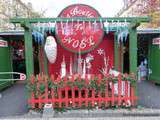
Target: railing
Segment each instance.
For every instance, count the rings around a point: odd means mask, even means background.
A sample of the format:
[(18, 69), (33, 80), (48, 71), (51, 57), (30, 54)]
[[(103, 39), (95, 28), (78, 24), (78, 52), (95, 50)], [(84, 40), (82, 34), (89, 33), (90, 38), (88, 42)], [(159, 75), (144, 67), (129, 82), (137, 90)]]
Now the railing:
[(54, 109), (55, 108), (89, 108), (96, 107), (100, 108), (119, 107), (131, 107), (136, 106), (137, 97), (135, 95), (135, 90), (136, 82), (128, 76), (126, 75), (120, 75), (117, 77), (106, 75), (104, 78), (101, 74), (97, 76), (93, 75), (89, 79), (87, 75), (84, 80), (80, 75), (73, 75), (69, 77), (60, 78), (60, 76), (56, 78), (55, 79), (53, 75), (49, 78), (45, 76), (38, 75), (37, 77), (31, 76), (30, 82), (28, 86), (30, 91), (30, 95), (29, 102), (31, 108), (36, 108), (40, 109), (43, 108), (44, 104), (51, 103)]

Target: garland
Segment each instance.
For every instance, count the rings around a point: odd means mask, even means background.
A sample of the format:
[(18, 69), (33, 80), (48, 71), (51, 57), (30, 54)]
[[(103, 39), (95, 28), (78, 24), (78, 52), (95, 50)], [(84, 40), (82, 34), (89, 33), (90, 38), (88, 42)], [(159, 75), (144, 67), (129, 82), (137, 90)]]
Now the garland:
[[(59, 87), (60, 88), (63, 88), (68, 87), (72, 89), (75, 88), (77, 88), (81, 90), (84, 88), (87, 88), (89, 90), (94, 89), (97, 95), (99, 90), (101, 93), (105, 93), (106, 89), (106, 81), (117, 83), (118, 81), (118, 77), (109, 76), (107, 79), (107, 77), (103, 77), (100, 82), (97, 76), (89, 80), (88, 79), (88, 83), (86, 83), (86, 80), (82, 78), (78, 77), (77, 76), (73, 82), (70, 78), (66, 78), (68, 79), (62, 78), (58, 80), (54, 80), (56, 81), (52, 82), (52, 77), (47, 77), (49, 76), (42, 75), (41, 79), (42, 80), (38, 81), (38, 76), (34, 79), (34, 83), (30, 82), (32, 81), (30, 80), (27, 86), (29, 91), (30, 92), (34, 92), (35, 96), (35, 98), (38, 98), (38, 94), (42, 94), (41, 95), (45, 93), (45, 88), (47, 83), (48, 88), (49, 92), (52, 88), (54, 88), (54, 92), (55, 96), (57, 96)], [(121, 75), (121, 79), (122, 81), (126, 80), (128, 81), (134, 86), (136, 85), (136, 81), (132, 74), (129, 76)]]

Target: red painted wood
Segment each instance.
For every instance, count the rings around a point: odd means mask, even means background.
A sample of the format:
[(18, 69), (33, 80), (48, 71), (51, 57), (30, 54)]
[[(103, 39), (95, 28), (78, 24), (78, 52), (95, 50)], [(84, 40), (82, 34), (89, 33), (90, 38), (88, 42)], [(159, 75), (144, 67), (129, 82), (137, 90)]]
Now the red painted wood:
[(52, 88), (51, 91), (51, 100), (53, 108), (55, 107), (55, 101), (54, 92), (54, 88)]
[(127, 100), (128, 96), (128, 81), (125, 80), (125, 104), (127, 104), (128, 98)]
[(94, 89), (90, 90), (92, 91), (92, 107), (96, 106), (95, 105), (95, 90)]
[(72, 91), (72, 99), (71, 104), (72, 102), (72, 107), (75, 107), (75, 89), (77, 88), (73, 88)]
[[(92, 107), (94, 107), (96, 102), (99, 108), (102, 106), (102, 102), (104, 102), (106, 107), (110, 106), (109, 105), (108, 102), (111, 101), (111, 106), (119, 105), (118, 106), (120, 107), (121, 105), (122, 107), (121, 102), (123, 99), (126, 105), (127, 103), (128, 105), (127, 100), (129, 100), (131, 101), (131, 105), (134, 106), (137, 99), (134, 94), (134, 86), (131, 86), (131, 92), (129, 97), (128, 94), (128, 81), (125, 81), (125, 94), (122, 98), (121, 92), (122, 84), (121, 76), (118, 77), (118, 97), (115, 97), (114, 88), (114, 83), (113, 81), (109, 81), (111, 82), (111, 96), (109, 96), (109, 90), (108, 92), (109, 83), (108, 79), (112, 76), (107, 75), (106, 85), (105, 96), (102, 97), (101, 92), (99, 87), (98, 94), (97, 98), (95, 94), (95, 89), (86, 89), (88, 88), (79, 89), (78, 87), (70, 88), (67, 86), (66, 86), (63, 88), (58, 88), (58, 98), (54, 97), (55, 96), (54, 94), (55, 92), (53, 88), (51, 89), (51, 93), (49, 92), (48, 87), (47, 81), (48, 79), (44, 77), (44, 80), (42, 80), (42, 78), (39, 74), (38, 77), (38, 82), (34, 84), (38, 84), (37, 85), (38, 99), (37, 97), (36, 99), (33, 91), (31, 93), (31, 97), (29, 101), (29, 104), (31, 104), (31, 108), (35, 108), (35, 104), (38, 104), (38, 108), (42, 108), (42, 104), (45, 103), (52, 103), (54, 108), (56, 102), (59, 104), (58, 108), (62, 108), (62, 103), (66, 103), (64, 107), (68, 108), (69, 106), (75, 108), (73, 107), (77, 107), (81, 108), (82, 106), (82, 102), (86, 103), (85, 104), (85, 107), (89, 107), (88, 106), (90, 102)], [(45, 93), (42, 95), (39, 90), (40, 88), (40, 84), (43, 83), (45, 84)], [(60, 78), (54, 79), (54, 76), (52, 76), (51, 79), (52, 82), (60, 81)], [(96, 84), (101, 84), (102, 80), (101, 76), (102, 75), (98, 76), (98, 83)], [(32, 83), (33, 84), (35, 78), (32, 75), (31, 79)], [(69, 98), (68, 90), (69, 92), (71, 89), (71, 97)], [(66, 97), (62, 96), (62, 91), (65, 91), (63, 95), (66, 94), (65, 95), (65, 96)], [(84, 91), (84, 97), (82, 97), (82, 91)], [(92, 75), (92, 79), (94, 79), (94, 77), (96, 76)], [(48, 94), (51, 94), (51, 98), (47, 97), (50, 95)], [(71, 80), (76, 76), (72, 76), (71, 79)], [(76, 93), (77, 90), (78, 92), (78, 94), (74, 94)], [(89, 92), (91, 92), (91, 95), (89, 95)], [(118, 101), (118, 103), (116, 102), (114, 101)], [(43, 99), (41, 98), (44, 97)], [(69, 104), (70, 101), (70, 106)], [(77, 103), (79, 104), (76, 104)]]
[(102, 107), (101, 106), (101, 91), (99, 89), (98, 94), (98, 108)]
[(134, 92), (134, 88), (135, 87), (131, 86), (131, 105), (134, 106), (135, 105), (134, 102), (135, 99), (134, 94), (135, 96)]
[(89, 90), (85, 89), (85, 107), (88, 107), (88, 91)]
[(68, 102), (69, 104), (68, 96), (69, 98), (68, 93), (69, 90), (67, 86), (65, 89), (65, 102), (66, 100), (65, 104), (67, 108), (69, 106)]
[(31, 101), (30, 101), (32, 109), (33, 108), (35, 108), (35, 104), (34, 100), (35, 100), (34, 96), (34, 92), (31, 92)]
[(118, 78), (118, 108), (121, 104), (121, 91), (122, 93), (121, 89), (122, 91), (122, 86), (121, 75), (119, 75)]
[(44, 68), (44, 57), (43, 53), (44, 55), (43, 49), (44, 48), (40, 47), (40, 52), (39, 50), (40, 54), (39, 58), (40, 57), (39, 59), (40, 61), (39, 60), (40, 64), (41, 70), (43, 74), (45, 73)]
[(82, 99), (81, 101), (82, 95), (81, 90), (78, 89), (78, 94), (79, 102), (78, 107), (81, 108), (82, 106)]
[(111, 95), (111, 105), (114, 106), (115, 99), (114, 96), (114, 82), (112, 80), (111, 84), (112, 82), (111, 87), (112, 85), (111, 89), (112, 87), (111, 92), (112, 92)]
[(59, 103), (59, 107), (62, 108), (62, 89), (60, 88), (58, 88), (58, 98), (59, 102), (57, 103)]
[(108, 99), (107, 100), (106, 98), (108, 98), (108, 94), (109, 94), (108, 91), (109, 87), (108, 89), (109, 85), (108, 87), (109, 83), (108, 81), (109, 75), (106, 75), (106, 90), (105, 97), (105, 107), (108, 107)]

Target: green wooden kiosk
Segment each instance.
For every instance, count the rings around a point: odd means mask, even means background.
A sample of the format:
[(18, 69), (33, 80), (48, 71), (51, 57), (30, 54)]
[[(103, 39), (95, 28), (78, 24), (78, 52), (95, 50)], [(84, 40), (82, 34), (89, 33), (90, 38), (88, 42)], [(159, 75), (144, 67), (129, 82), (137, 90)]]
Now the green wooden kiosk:
[(148, 65), (149, 69), (149, 80), (153, 81), (155, 83), (160, 84), (160, 37), (155, 37), (150, 41), (149, 48), (149, 52), (148, 56), (149, 62), (149, 67)]
[[(151, 18), (147, 17), (121, 17), (115, 18), (117, 17), (109, 18), (105, 18), (99, 17), (101, 18), (14, 18), (10, 20), (12, 23), (17, 24), (21, 24), (25, 31), (24, 33), (25, 45), (25, 50), (26, 68), (26, 72), (28, 80), (30, 76), (30, 75), (34, 74), (34, 69), (33, 56), (33, 52), (32, 43), (33, 45), (32, 36), (32, 31), (36, 29), (33, 24), (43, 23), (41, 24), (48, 23), (62, 22), (75, 21), (88, 21), (95, 22), (93, 21), (101, 22), (99, 21), (105, 22), (107, 22), (106, 21), (110, 23), (113, 22), (125, 22), (123, 21), (130, 23), (128, 27), (129, 35), (129, 73), (132, 73), (137, 74), (137, 27), (143, 22), (149, 22)], [(114, 55), (115, 59), (114, 64), (116, 69), (118, 70), (119, 62), (119, 57), (118, 52), (119, 46), (117, 40), (115, 40), (114, 49)], [(47, 62), (47, 60), (43, 60), (45, 61), (44, 66), (46, 74), (48, 74)], [(116, 31), (117, 30), (116, 27), (111, 30), (115, 31), (115, 35), (115, 39), (117, 39), (118, 34)], [(122, 65), (123, 67), (123, 63), (119, 63)], [(39, 31), (37, 32), (41, 32), (43, 31)]]
[(0, 39), (0, 60), (1, 58), (0, 63), (0, 90), (1, 90), (10, 85), (14, 82), (10, 81), (3, 81), (3, 79), (8, 79), (12, 77), (11, 75), (2, 74), (5, 72), (12, 72), (12, 64), (11, 55), (10, 48), (7, 41), (1, 38)]
[[(27, 79), (29, 82), (31, 75), (35, 74), (34, 67), (34, 61), (33, 50), (34, 52), (33, 45), (33, 32), (36, 31), (44, 36), (45, 36), (46, 32), (45, 30), (49, 30), (51, 29), (53, 33), (56, 33), (56, 27), (55, 26), (62, 23), (69, 23), (67, 22), (77, 23), (81, 22), (82, 23), (100, 23), (102, 27), (101, 26), (102, 31), (106, 32), (112, 32), (114, 36), (113, 47), (114, 45), (114, 69), (123, 73), (123, 61), (124, 55), (122, 51), (123, 47), (123, 42), (119, 42), (120, 35), (122, 31), (126, 30), (128, 34), (124, 34), (130, 39), (128, 39), (129, 43), (128, 47), (129, 59), (129, 74), (133, 75), (134, 79), (137, 73), (137, 27), (143, 22), (148, 22), (150, 21), (150, 17), (99, 17), (101, 16), (96, 17), (90, 16), (92, 17), (80, 17), (74, 16), (76, 17), (67, 17), (47, 18), (14, 18), (10, 20), (12, 23), (16, 24), (20, 24), (24, 29), (24, 37), (25, 51), (25, 55), (26, 71)], [(43, 61), (43, 65), (44, 70), (43, 74), (49, 75), (48, 68), (47, 58), (44, 54)], [(136, 85), (134, 87), (136, 91), (134, 92), (135, 96), (137, 96), (137, 92)], [(50, 23), (55, 24), (54, 28), (53, 26), (48, 26), (48, 24), (52, 24)], [(124, 24), (124, 26), (119, 26), (119, 22), (120, 23)], [(104, 26), (105, 23), (110, 24), (112, 25), (110, 25)], [(44, 48), (44, 43), (40, 47)], [(42, 28), (38, 27), (42, 25)], [(41, 66), (39, 66), (41, 70)], [(41, 75), (41, 71), (40, 69), (40, 73)], [(46, 94), (48, 94), (47, 91)]]

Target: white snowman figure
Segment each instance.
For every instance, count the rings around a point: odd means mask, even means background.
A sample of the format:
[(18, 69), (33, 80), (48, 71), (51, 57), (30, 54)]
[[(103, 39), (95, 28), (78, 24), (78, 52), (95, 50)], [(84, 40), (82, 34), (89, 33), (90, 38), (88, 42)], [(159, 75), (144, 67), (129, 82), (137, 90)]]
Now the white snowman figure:
[(45, 52), (49, 62), (53, 64), (54, 63), (55, 63), (57, 55), (57, 44), (54, 37), (53, 36), (49, 36), (46, 38), (46, 42), (44, 48)]

